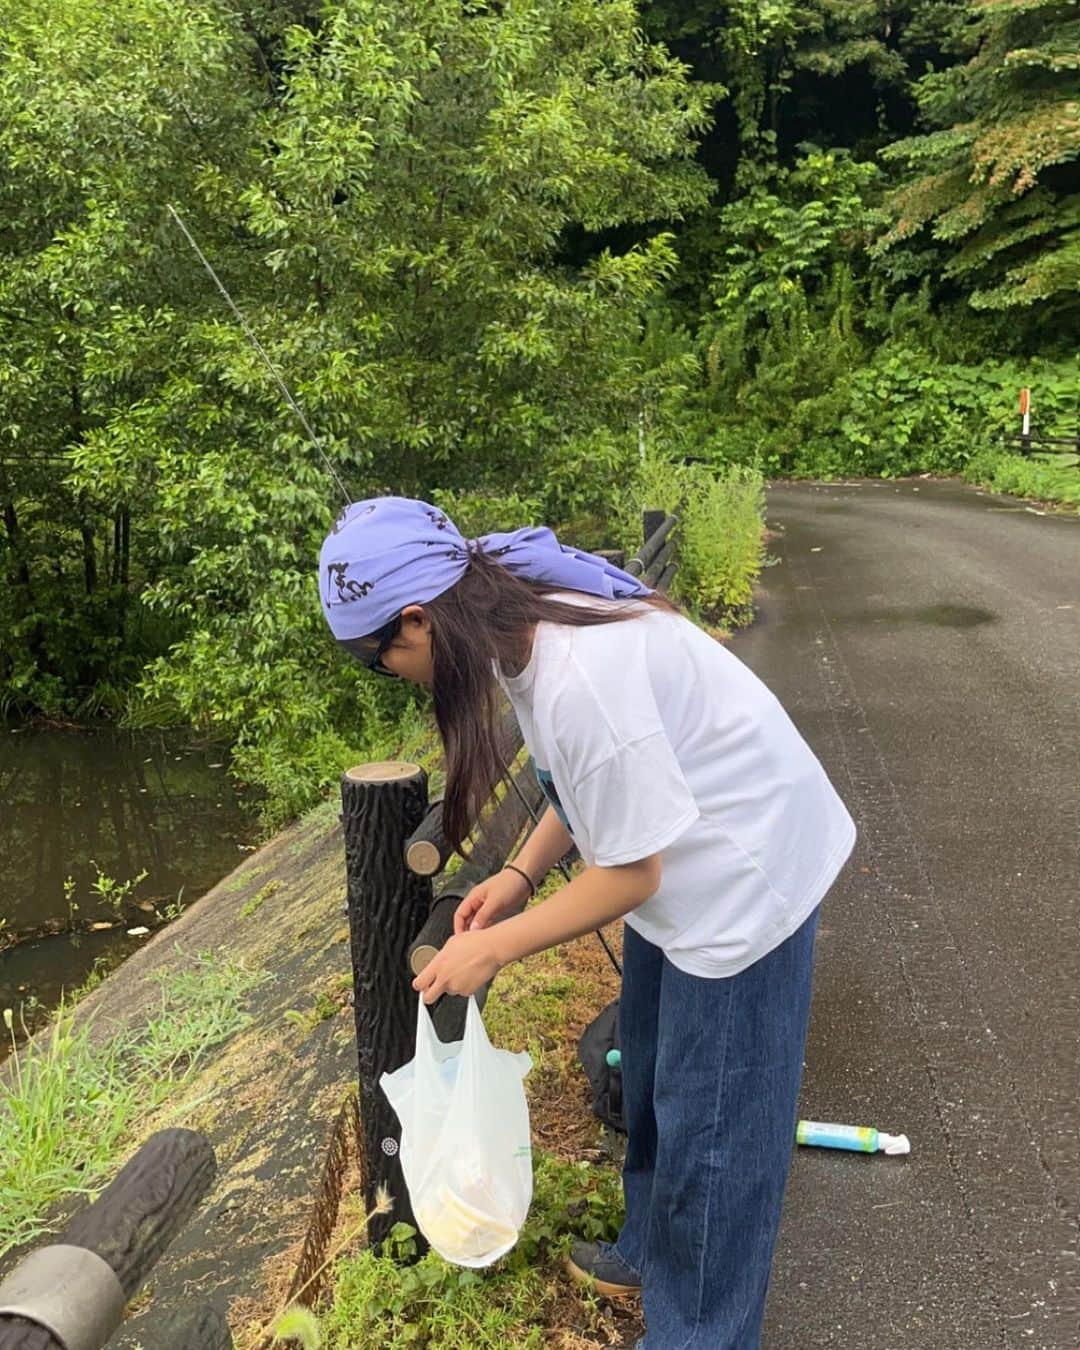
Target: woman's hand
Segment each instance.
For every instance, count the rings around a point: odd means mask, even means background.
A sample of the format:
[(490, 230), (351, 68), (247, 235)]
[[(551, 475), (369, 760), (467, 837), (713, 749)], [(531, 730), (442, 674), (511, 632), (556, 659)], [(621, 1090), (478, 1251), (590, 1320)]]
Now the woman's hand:
[(501, 963), (495, 953), (492, 933), (486, 931), (462, 932), (451, 938), (413, 981), (413, 988), (422, 993), (425, 1003), (430, 1004), (446, 993), (467, 996), (491, 980), (500, 968)]
[(509, 914), (517, 913), (525, 906), (530, 894), (526, 881), (516, 871), (504, 870), (485, 880), (472, 888), (461, 902), (454, 914), (454, 931), (455, 935), (486, 928)]

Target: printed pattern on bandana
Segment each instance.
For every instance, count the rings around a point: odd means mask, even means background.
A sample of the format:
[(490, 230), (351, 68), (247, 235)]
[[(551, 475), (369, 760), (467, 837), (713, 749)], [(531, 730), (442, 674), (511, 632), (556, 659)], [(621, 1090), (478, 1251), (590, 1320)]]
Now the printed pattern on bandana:
[[(365, 598), (375, 586), (371, 581), (358, 582), (346, 577), (347, 563), (330, 563), (327, 567), (327, 590), (325, 594), (326, 603), (347, 603)], [(332, 595), (330, 590), (336, 586), (336, 594)]]

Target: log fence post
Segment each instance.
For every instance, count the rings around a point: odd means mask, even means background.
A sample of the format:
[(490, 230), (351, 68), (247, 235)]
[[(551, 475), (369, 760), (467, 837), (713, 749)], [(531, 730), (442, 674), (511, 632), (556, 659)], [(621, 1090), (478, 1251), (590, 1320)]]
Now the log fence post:
[(664, 524), (667, 517), (666, 513), (659, 510), (647, 509), (642, 512), (643, 524), (643, 545), (648, 543), (652, 537)]
[[(373, 1216), (368, 1229), (372, 1248), (383, 1242), (398, 1221), (416, 1227), (400, 1163), (400, 1125), (378, 1082), (382, 1074), (396, 1069), (413, 1058), (418, 996), (412, 988), (407, 963), (408, 949), (428, 917), (432, 895), (430, 879), (412, 872), (405, 863), (405, 844), (428, 813), (428, 781), (426, 771), (412, 763), (383, 761), (351, 768), (342, 776), (342, 818), (345, 849), (363, 1147), (360, 1163), (365, 1207), (369, 1212), (375, 1207), (377, 1187), (384, 1185), (393, 1203), (389, 1214)], [(426, 1250), (418, 1233), (419, 1250)]]

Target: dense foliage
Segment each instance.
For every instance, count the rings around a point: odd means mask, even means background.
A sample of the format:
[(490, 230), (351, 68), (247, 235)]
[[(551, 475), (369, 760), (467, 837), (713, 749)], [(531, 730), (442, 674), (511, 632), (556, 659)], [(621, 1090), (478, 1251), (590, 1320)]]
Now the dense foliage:
[(888, 196), (897, 223), (878, 245), (885, 250), (928, 226), (934, 238), (952, 246), (943, 263), (943, 276), (957, 279), (977, 308), (1005, 309), (1058, 299), (1074, 308), (1080, 283), (1080, 196), (1072, 163), (1080, 154), (1080, 10), (1067, 0), (984, 0), (951, 35), (951, 47), (969, 58), (961, 64), (925, 74), (914, 87), (927, 132), (889, 145), (884, 157), (914, 167), (914, 176)]
[[(319, 614), (312, 561), (339, 501), (311, 446), (164, 208), (174, 202), (294, 389), (352, 494), (519, 487), (554, 517), (603, 506), (634, 442), (617, 443), (637, 407), (638, 367), (625, 342), (644, 298), (657, 290), (675, 263), (667, 226), (573, 264), (560, 257), (565, 230), (673, 220), (706, 202), (707, 180), (691, 154), (707, 99), (662, 48), (641, 39), (631, 3), (524, 4), (510, 9), (445, 0), (347, 0), (297, 23), (284, 7), (178, 6), (155, 0), (118, 8), (76, 1), (4, 5), (0, 121), (2, 213), (0, 296), (5, 568), (0, 679), (8, 703), (60, 712), (81, 694), (118, 703), (151, 657), (139, 716), (211, 725), (237, 739), (244, 768), (265, 780), (301, 760), (339, 763), (337, 728), (363, 727), (367, 740), (401, 711), (404, 694), (376, 694), (330, 651)], [(288, 748), (271, 733), (288, 724)]]
[(751, 525), (764, 473), (961, 471), (1010, 424), (1017, 385), (1033, 386), (1038, 420), (1072, 419), (1076, 384), (1069, 339), (1077, 324), (1077, 5), (1066, 0), (656, 0), (467, 0), (211, 0), (102, 6), (87, 0), (0, 0), (0, 702), (7, 711), (197, 724), (231, 740), (239, 772), (271, 787), (278, 816), (300, 806), (348, 754), (392, 744), (413, 707), (407, 692), (367, 682), (335, 659), (318, 614), (312, 559), (341, 494), (165, 207), (173, 202), (304, 407), (338, 476), (355, 497), (388, 489), (437, 499), (470, 532), (546, 519), (582, 546), (629, 543), (646, 492), (696, 503), (686, 531), (685, 598), (703, 606), (741, 606), (760, 555)]

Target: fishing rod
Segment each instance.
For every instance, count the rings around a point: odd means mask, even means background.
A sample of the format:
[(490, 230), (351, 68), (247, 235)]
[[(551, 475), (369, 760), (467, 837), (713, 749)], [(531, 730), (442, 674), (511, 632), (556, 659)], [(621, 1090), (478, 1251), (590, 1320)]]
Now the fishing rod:
[(261, 344), (241, 313), (224, 285), (196, 242), (175, 208), (170, 204), (165, 205), (207, 272), (216, 285), (250, 341), (264, 362), (287, 402), (299, 420), (318, 453), (327, 471), (343, 495), (347, 506), (353, 501), (310, 424)]
[[(348, 506), (352, 500), (310, 424), (261, 344), (176, 210), (170, 203), (165, 205), (207, 272), (217, 287), (251, 343), (262, 359), (290, 407), (296, 415), (319, 455), (327, 471), (341, 492)], [(616, 971), (621, 975), (621, 967), (602, 932), (597, 930), (596, 934)], [(510, 780), (534, 824), (540, 823), (538, 818), (516, 783)], [(572, 881), (572, 874), (561, 858), (557, 864), (566, 882)]]

